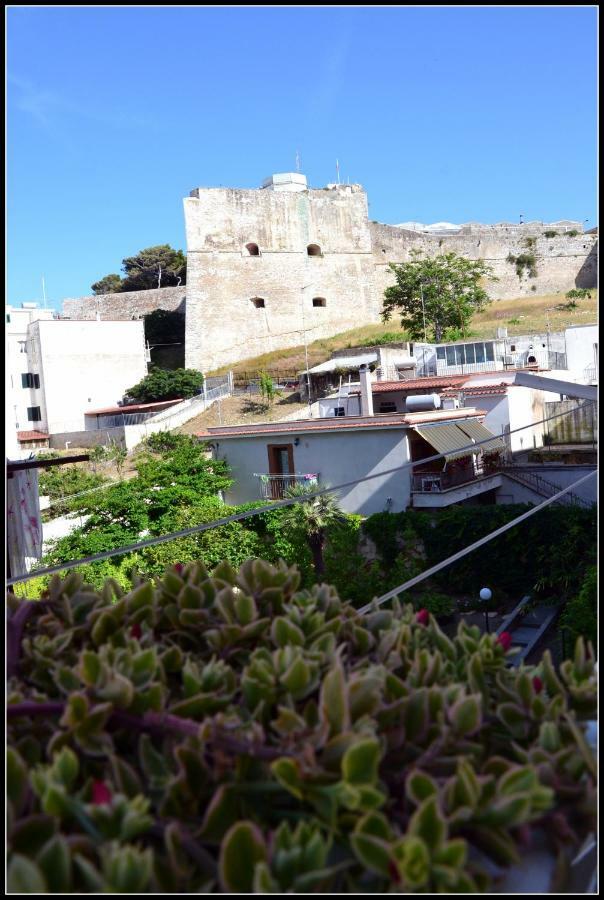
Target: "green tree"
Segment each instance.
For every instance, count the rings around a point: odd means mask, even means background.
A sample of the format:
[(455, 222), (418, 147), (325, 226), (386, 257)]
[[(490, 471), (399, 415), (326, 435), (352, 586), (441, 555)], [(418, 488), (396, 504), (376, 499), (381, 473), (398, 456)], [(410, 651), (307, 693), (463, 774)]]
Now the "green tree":
[(180, 344), (184, 343), (185, 335), (185, 319), (184, 315), (178, 312), (161, 309), (157, 309), (144, 317), (145, 338), (151, 345), (158, 344)]
[(388, 321), (396, 311), (401, 313), (401, 324), (415, 341), (425, 336), (441, 342), (447, 329), (458, 328), (464, 334), (473, 314), (486, 306), (491, 301), (481, 283), (485, 276), (495, 280), (490, 267), (482, 260), (470, 260), (452, 253), (421, 259), (417, 257), (406, 264), (389, 264), (397, 283), (385, 289), (382, 321)]
[(261, 371), (259, 374), (259, 383), (261, 395), (267, 407), (271, 406), (276, 396), (281, 396), (282, 392), (277, 390), (274, 382), (270, 375), (265, 371)]
[(121, 292), (123, 283), (120, 275), (116, 273), (112, 273), (102, 278), (98, 282), (93, 283), (91, 287), (95, 295), (100, 295), (112, 293)]
[[(324, 551), (328, 530), (341, 523), (347, 518), (340, 508), (334, 494), (327, 493), (316, 497), (310, 498), (305, 502), (299, 502), (283, 511), (282, 526), (303, 533), (311, 550), (316, 578), (320, 581), (325, 571)], [(296, 485), (286, 492), (286, 497), (302, 497), (313, 491), (303, 485)]]
[(186, 283), (186, 258), (182, 251), (173, 249), (169, 244), (150, 247), (139, 251), (136, 255), (122, 259), (122, 266), (125, 276), (122, 286), (122, 291), (133, 291), (172, 286), (178, 286)]
[(126, 448), (122, 446), (115, 441), (111, 441), (108, 450), (107, 456), (115, 464), (118, 474), (118, 476), (121, 480), (124, 465), (128, 455)]
[(202, 373), (192, 369), (178, 369), (172, 370), (155, 368), (151, 370), (148, 375), (137, 384), (130, 388), (125, 392), (128, 396), (140, 402), (151, 402), (181, 398), (185, 399), (197, 395), (203, 384), (204, 379)]

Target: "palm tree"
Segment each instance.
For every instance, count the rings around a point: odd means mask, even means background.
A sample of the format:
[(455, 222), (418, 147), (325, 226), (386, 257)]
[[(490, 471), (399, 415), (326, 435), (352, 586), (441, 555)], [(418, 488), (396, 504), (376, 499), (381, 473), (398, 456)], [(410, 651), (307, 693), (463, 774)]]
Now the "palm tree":
[[(332, 526), (344, 521), (345, 515), (339, 506), (335, 495), (326, 493), (295, 504), (283, 510), (283, 526), (303, 532), (312, 553), (315, 572), (317, 579), (321, 579), (325, 570), (323, 552), (328, 530)], [(313, 488), (302, 485), (295, 485), (284, 494), (285, 498), (300, 497), (313, 492)]]

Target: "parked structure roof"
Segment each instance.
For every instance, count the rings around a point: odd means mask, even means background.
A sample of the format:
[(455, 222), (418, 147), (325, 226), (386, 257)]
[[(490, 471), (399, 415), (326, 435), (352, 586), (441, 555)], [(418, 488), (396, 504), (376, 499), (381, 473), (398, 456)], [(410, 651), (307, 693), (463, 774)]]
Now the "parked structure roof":
[(218, 426), (196, 433), (197, 437), (205, 440), (237, 438), (241, 436), (277, 435), (295, 433), (299, 434), (332, 431), (342, 432), (363, 429), (398, 428), (412, 427), (419, 424), (484, 417), (488, 411), (471, 408), (463, 408), (455, 410), (442, 410), (427, 412), (387, 414), (381, 415), (299, 420), (271, 423), (263, 423), (235, 426)]
[(33, 430), (28, 431), (18, 431), (17, 436), (18, 440), (22, 441), (35, 440), (45, 440), (49, 438), (49, 434), (44, 432)]
[(160, 410), (182, 402), (182, 398), (160, 401), (150, 403), (132, 404), (124, 406), (117, 406), (94, 410), (86, 410), (84, 415), (118, 415), (122, 413), (133, 413)]

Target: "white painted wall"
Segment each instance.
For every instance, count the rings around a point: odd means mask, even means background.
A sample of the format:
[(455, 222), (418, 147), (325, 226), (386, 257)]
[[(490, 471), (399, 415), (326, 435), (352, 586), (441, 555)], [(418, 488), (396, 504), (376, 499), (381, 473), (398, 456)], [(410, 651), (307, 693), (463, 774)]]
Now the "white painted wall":
[[(293, 447), (295, 473), (303, 474), (319, 474), (320, 486), (331, 486), (402, 465), (410, 459), (406, 429), (380, 429), (342, 432), (333, 431), (299, 435), (301, 444)], [(249, 436), (221, 441), (217, 436), (218, 448), (215, 452), (220, 459), (225, 459), (231, 467), (234, 483), (225, 498), (227, 503), (240, 504), (259, 499), (261, 495), (259, 479), (254, 477), (254, 473), (268, 473), (269, 465), (267, 445), (272, 444), (294, 444), (296, 434)], [(393, 499), (390, 508), (393, 512), (404, 510), (410, 503), (411, 469), (371, 480), (345, 490), (338, 495), (342, 508), (348, 512), (366, 515), (386, 510), (388, 498)]]
[(112, 406), (122, 399), (124, 392), (143, 378), (147, 372), (144, 338), (144, 323), (140, 321), (77, 321), (53, 320), (36, 322), (29, 326), (28, 355), (30, 371), (39, 372), (41, 381), (40, 402), (42, 421), (36, 426), (51, 433), (85, 430), (84, 411)]
[(581, 325), (569, 327), (565, 330), (567, 354), (567, 367), (573, 372), (583, 374), (585, 369), (589, 367), (597, 367), (598, 325)]
[(5, 393), (6, 455), (10, 458), (19, 458), (20, 454), (17, 441), (16, 431), (41, 430), (41, 423), (28, 421), (28, 407), (39, 405), (38, 399), (40, 391), (22, 387), (22, 375), (29, 372), (33, 374), (38, 372), (30, 368), (26, 347), (29, 323), (39, 320), (52, 320), (52, 310), (16, 308), (6, 304), (5, 309), (5, 347), (6, 351), (5, 374), (6, 395)]

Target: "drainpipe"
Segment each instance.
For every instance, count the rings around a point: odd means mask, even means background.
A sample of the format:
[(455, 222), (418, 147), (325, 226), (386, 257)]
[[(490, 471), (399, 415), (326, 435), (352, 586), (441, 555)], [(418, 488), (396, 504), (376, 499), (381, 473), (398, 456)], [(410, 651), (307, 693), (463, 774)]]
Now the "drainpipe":
[(359, 372), (361, 395), (361, 416), (374, 416), (373, 403), (372, 388), (369, 368), (365, 365), (360, 365)]

